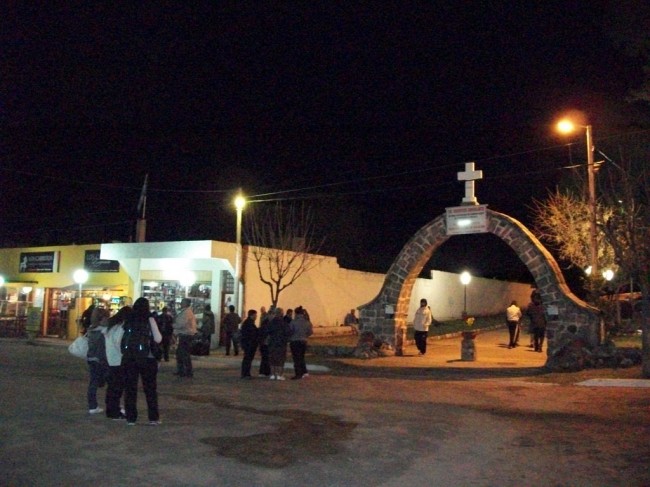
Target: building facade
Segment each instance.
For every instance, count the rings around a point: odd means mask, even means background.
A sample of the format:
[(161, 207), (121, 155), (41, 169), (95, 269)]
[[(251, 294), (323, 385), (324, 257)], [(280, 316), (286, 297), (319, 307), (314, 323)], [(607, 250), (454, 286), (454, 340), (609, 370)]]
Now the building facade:
[[(115, 310), (142, 296), (148, 298), (153, 311), (160, 311), (164, 306), (177, 308), (182, 298), (190, 297), (195, 313), (200, 317), (206, 304), (210, 304), (219, 324), (227, 305), (234, 304), (242, 317), (247, 309), (269, 307), (271, 300), (269, 289), (260, 279), (258, 268), (250, 252), (238, 253), (235, 243), (204, 240), (200, 241), (124, 243), (0, 249), (0, 276), (4, 277), (4, 284), (0, 288), (0, 334), (6, 336), (19, 335), (25, 328), (36, 335), (72, 339), (78, 335), (78, 318), (91, 303)], [(337, 327), (349, 311), (370, 302), (381, 290), (385, 275), (341, 268), (334, 257), (318, 256), (318, 263), (280, 294), (278, 305), (286, 309), (301, 306), (307, 309), (315, 327)], [(430, 279), (417, 279), (409, 312), (411, 320), (421, 298), (427, 298), (437, 320), (459, 318), (466, 305), (470, 314), (483, 315), (501, 313), (513, 298), (525, 305), (529, 301), (531, 285), (474, 278), (470, 286), (464, 287), (455, 274), (432, 270)], [(238, 294), (235, 283), (236, 260), (242, 256), (242, 282)], [(84, 269), (89, 277), (83, 282), (75, 282), (75, 270)]]

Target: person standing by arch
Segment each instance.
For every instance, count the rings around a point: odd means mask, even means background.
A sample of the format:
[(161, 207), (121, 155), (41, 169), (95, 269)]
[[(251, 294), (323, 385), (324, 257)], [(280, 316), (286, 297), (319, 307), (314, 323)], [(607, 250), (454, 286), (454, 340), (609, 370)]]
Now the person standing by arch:
[(542, 352), (542, 348), (544, 340), (547, 322), (546, 320), (545, 309), (542, 303), (541, 295), (537, 292), (533, 292), (531, 296), (532, 300), (527, 309), (526, 313), (530, 320), (533, 334), (534, 348), (535, 352)]
[(517, 340), (518, 342), (519, 330), (518, 330), (522, 314), (521, 310), (518, 306), (517, 303), (514, 299), (506, 310), (506, 318), (509, 334), (509, 343), (508, 348), (511, 349), (518, 346)]
[(426, 355), (427, 347), (428, 330), (433, 320), (433, 318), (431, 310), (426, 299), (420, 299), (420, 306), (416, 312), (413, 323), (414, 329), (414, 337), (416, 346), (419, 351), (419, 355), (422, 356)]

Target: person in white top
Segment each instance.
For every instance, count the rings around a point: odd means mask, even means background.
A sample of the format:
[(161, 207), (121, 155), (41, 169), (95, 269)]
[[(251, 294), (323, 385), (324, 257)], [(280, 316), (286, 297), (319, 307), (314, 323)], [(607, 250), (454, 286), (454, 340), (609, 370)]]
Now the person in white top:
[(420, 299), (420, 308), (416, 311), (413, 323), (414, 329), (414, 335), (416, 346), (419, 351), (419, 355), (422, 356), (426, 354), (427, 348), (427, 344), (428, 330), (433, 320), (432, 313), (426, 299)]
[(124, 374), (121, 364), (122, 360), (121, 343), (124, 332), (123, 324), (126, 318), (131, 311), (131, 306), (124, 306), (113, 316), (108, 319), (108, 326), (105, 333), (106, 349), (106, 354), (109, 367), (105, 404), (106, 404), (106, 416), (111, 419), (116, 420), (122, 420), (126, 418), (123, 408), (120, 407), (120, 402), (124, 389)]
[(506, 310), (506, 318), (509, 334), (509, 343), (508, 348), (511, 349), (518, 346), (519, 330), (519, 325), (522, 315), (521, 309), (517, 305), (517, 303), (514, 299)]

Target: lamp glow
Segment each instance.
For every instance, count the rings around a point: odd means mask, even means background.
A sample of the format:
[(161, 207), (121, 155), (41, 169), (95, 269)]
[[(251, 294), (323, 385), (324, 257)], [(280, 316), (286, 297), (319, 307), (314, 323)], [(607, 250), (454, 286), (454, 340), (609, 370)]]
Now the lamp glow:
[(460, 276), (460, 280), (464, 287), (464, 302), (463, 317), (464, 319), (467, 314), (467, 286), (471, 281), (472, 277), (470, 273), (466, 271), (463, 271)]
[(73, 276), (74, 282), (81, 285), (88, 281), (89, 276), (88, 272), (84, 269), (79, 269), (74, 272)]
[(571, 121), (567, 119), (562, 119), (564, 120), (559, 121), (556, 126), (557, 130), (561, 133), (566, 134), (570, 133), (576, 130), (576, 125)]
[(235, 199), (234, 201), (235, 207), (237, 210), (241, 210), (245, 207), (246, 203), (246, 199), (241, 195), (238, 195)]
[(463, 271), (460, 276), (460, 280), (463, 285), (468, 285), (471, 281), (472, 277), (470, 273), (466, 271)]

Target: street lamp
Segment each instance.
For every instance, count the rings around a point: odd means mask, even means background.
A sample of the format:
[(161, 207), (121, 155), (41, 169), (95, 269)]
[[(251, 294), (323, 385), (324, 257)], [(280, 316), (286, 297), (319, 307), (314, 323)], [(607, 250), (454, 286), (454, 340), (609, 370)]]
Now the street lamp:
[(470, 273), (466, 271), (463, 271), (460, 276), (460, 280), (464, 287), (464, 307), (463, 316), (465, 317), (467, 314), (467, 286), (471, 281), (472, 277)]
[(242, 216), (243, 210), (246, 204), (246, 200), (240, 191), (234, 200), (234, 204), (237, 212), (236, 229), (236, 244), (235, 283), (235, 304), (239, 313), (241, 313), (243, 301), (243, 289), (241, 289), (242, 257), (241, 232), (242, 230)]
[(590, 253), (591, 275), (596, 276), (598, 271), (597, 252), (596, 208), (595, 187), (595, 170), (593, 153), (594, 149), (592, 137), (592, 125), (577, 125), (568, 119), (564, 119), (557, 123), (557, 130), (562, 133), (567, 134), (573, 132), (578, 128), (583, 128), (586, 132), (587, 162), (588, 184), (588, 202), (590, 213)]
[(77, 334), (79, 333), (79, 329), (81, 320), (81, 309), (80, 309), (82, 305), (81, 301), (82, 293), (82, 287), (84, 283), (88, 280), (89, 276), (88, 272), (84, 269), (77, 269), (73, 274), (73, 281), (79, 285), (79, 295), (77, 299)]
[(189, 293), (190, 287), (194, 285), (196, 281), (196, 275), (194, 272), (187, 270), (189, 271), (183, 271), (179, 277), (179, 281), (181, 285), (185, 288), (185, 298), (189, 297)]

